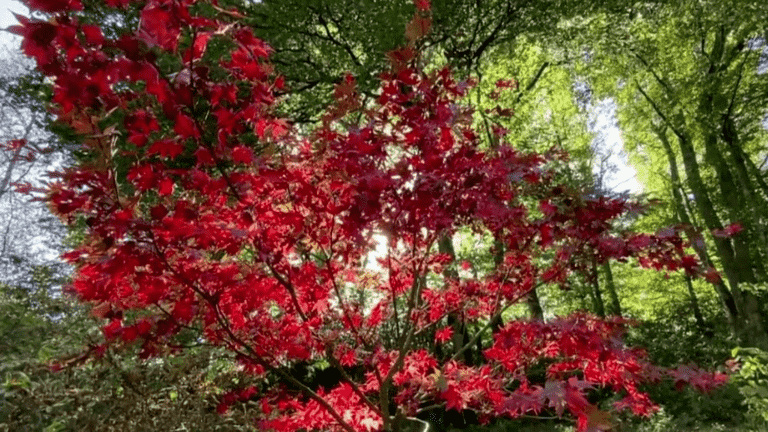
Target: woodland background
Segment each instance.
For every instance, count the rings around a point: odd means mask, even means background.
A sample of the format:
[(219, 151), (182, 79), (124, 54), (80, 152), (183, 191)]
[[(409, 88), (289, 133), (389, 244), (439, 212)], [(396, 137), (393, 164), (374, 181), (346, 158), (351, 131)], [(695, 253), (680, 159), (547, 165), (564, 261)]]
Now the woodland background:
[[(480, 88), (471, 97), (476, 109), (475, 123), (489, 130), (504, 128), (516, 148), (543, 151), (556, 143), (572, 155), (563, 170), (570, 185), (586, 193), (630, 194), (613, 183), (623, 158), (635, 169), (641, 189), (630, 192), (654, 203), (650, 211), (622, 222), (635, 230), (651, 232), (663, 226), (685, 224), (695, 253), (723, 275), (722, 279), (692, 280), (681, 273), (638, 272), (634, 263), (606, 262), (564, 291), (556, 287), (539, 287), (513, 315), (545, 319), (583, 309), (600, 316), (619, 315), (640, 321), (627, 337), (633, 344), (646, 347), (655, 362), (664, 366), (690, 362), (722, 370), (727, 360), (737, 357), (730, 384), (710, 395), (667, 389), (653, 390), (663, 409), (648, 421), (625, 420), (621, 430), (651, 431), (674, 430), (767, 430), (768, 412), (768, 144), (768, 7), (763, 1), (684, 0), (680, 1), (472, 0), (433, 0), (433, 28), (424, 48), (431, 63), (449, 63), (459, 76), (477, 76)], [(42, 184), (46, 170), (71, 163), (78, 157), (73, 138), (53, 122), (45, 109), (51, 89), (14, 44), (5, 49), (0, 60), (0, 142), (26, 137), (35, 151), (7, 146), (0, 159), (0, 430), (250, 430), (247, 402), (222, 417), (216, 411), (219, 396), (238, 375), (229, 356), (215, 348), (202, 347), (168, 359), (139, 362), (124, 352), (108, 352), (101, 361), (52, 373), (47, 364), (54, 359), (76, 360), (83, 347), (101, 340), (100, 321), (63, 291), (71, 272), (56, 256), (84, 234), (63, 228), (41, 203), (14, 189), (14, 185)], [(351, 72), (368, 98), (376, 97), (378, 72), (386, 67), (385, 53), (403, 43), (404, 26), (414, 9), (409, 0), (265, 0), (261, 2), (222, 1), (240, 7), (255, 32), (275, 49), (271, 60), (292, 91), (279, 108), (300, 129), (316, 124), (342, 73)], [(545, 416), (503, 422), (483, 428), (455, 419), (445, 420), (445, 430), (571, 430), (569, 423)], [(494, 259), (469, 236), (458, 240), (457, 257), (481, 265)], [(520, 84), (516, 90), (485, 98), (498, 80), (513, 78)], [(96, 22), (110, 22), (98, 2), (82, 1)], [(622, 154), (610, 146), (607, 126), (619, 128)], [(733, 223), (742, 229), (731, 237), (721, 235)], [(323, 375), (320, 365), (310, 373)]]

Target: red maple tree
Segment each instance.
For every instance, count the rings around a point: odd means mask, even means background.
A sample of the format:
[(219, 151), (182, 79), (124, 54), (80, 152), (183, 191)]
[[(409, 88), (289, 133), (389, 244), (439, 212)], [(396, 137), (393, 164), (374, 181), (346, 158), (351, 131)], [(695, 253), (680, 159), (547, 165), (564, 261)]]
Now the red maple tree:
[[(541, 322), (529, 320), (504, 321), (503, 312), (541, 284), (567, 284), (568, 276), (588, 270), (594, 260), (638, 258), (645, 267), (703, 273), (674, 228), (654, 234), (610, 234), (611, 222), (637, 205), (621, 200), (586, 196), (558, 183), (550, 166), (564, 155), (554, 150), (545, 154), (522, 153), (504, 144), (485, 148), (473, 128), (471, 107), (461, 102), (473, 82), (456, 80), (447, 68), (426, 72), (419, 65), (418, 41), (429, 30), (429, 1), (417, 0), (414, 20), (406, 27), (410, 45), (389, 54), (393, 68), (382, 75), (378, 100), (367, 106), (357, 94), (354, 76), (344, 77), (335, 89), (336, 102), (315, 131), (303, 137), (272, 112), (283, 83), (268, 63), (269, 47), (240, 22), (239, 12), (220, 8), (216, 1), (167, 0), (107, 1), (109, 8), (140, 11), (138, 27), (106, 36), (101, 27), (81, 22), (79, 1), (30, 0), (30, 4), (52, 14), (48, 21), (19, 17), (24, 50), (53, 82), (53, 113), (83, 138), (79, 164), (61, 172), (47, 194), (51, 209), (69, 224), (80, 224), (88, 233), (83, 243), (64, 257), (77, 268), (71, 288), (105, 320), (105, 344), (140, 344), (142, 358), (178, 349), (175, 339), (186, 332), (231, 351), (247, 375), (278, 377), (276, 384), (237, 389), (221, 398), (220, 412), (239, 399), (259, 400), (261, 430), (393, 431), (428, 407), (475, 411), (482, 421), (550, 410), (576, 417), (579, 431), (608, 430), (608, 415), (587, 400), (591, 390), (604, 386), (624, 396), (613, 408), (647, 416), (656, 407), (637, 386), (667, 377), (707, 390), (724, 378), (692, 367), (668, 370), (648, 364), (642, 351), (625, 346), (620, 338), (626, 322), (582, 314)], [(490, 271), (465, 275), (473, 263), (457, 263), (449, 245), (453, 234), (463, 228), (495, 236), (497, 265)], [(325, 361), (342, 377), (330, 388), (312, 387), (289, 372), (291, 364)], [(378, 234), (386, 236), (386, 253), (378, 271), (364, 265)], [(547, 370), (544, 382), (530, 381), (528, 371), (543, 364)]]

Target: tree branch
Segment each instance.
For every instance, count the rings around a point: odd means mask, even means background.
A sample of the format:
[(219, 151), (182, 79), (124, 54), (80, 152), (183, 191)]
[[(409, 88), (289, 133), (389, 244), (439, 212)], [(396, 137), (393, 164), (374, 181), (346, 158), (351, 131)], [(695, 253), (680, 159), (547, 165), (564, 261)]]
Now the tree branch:
[(638, 89), (654, 110), (661, 118), (668, 127), (674, 132), (676, 136), (681, 139), (685, 139), (684, 133), (677, 128), (668, 118), (661, 110), (649, 95), (645, 91), (636, 79), (635, 83)]

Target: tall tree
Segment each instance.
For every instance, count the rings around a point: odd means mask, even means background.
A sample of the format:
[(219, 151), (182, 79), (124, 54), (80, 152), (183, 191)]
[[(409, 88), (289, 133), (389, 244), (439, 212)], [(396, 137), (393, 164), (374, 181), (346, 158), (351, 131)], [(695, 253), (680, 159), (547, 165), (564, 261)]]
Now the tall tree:
[(48, 94), (47, 85), (43, 84), (42, 75), (34, 71), (34, 63), (17, 51), (7, 50), (0, 55), (0, 283), (14, 284), (25, 278), (31, 267), (45, 265), (57, 266), (53, 262), (61, 251), (60, 242), (64, 234), (63, 226), (50, 213), (43, 202), (33, 200), (34, 196), (41, 197), (40, 190), (34, 194), (28, 193), (44, 184), (46, 170), (53, 168), (64, 160), (59, 143), (46, 128), (51, 116), (45, 111), (42, 101)]
[[(492, 49), (489, 55), (496, 60), (480, 68), (481, 77), (480, 90), (471, 97), (478, 109), (475, 122), (485, 131), (484, 136), (492, 148), (501, 136), (517, 148), (529, 149), (541, 152), (554, 149), (567, 149), (569, 160), (560, 166), (558, 181), (590, 197), (613, 195), (618, 197), (622, 194), (607, 189), (609, 177), (618, 170), (604, 132), (597, 129), (592, 119), (597, 108), (588, 88), (574, 66), (576, 56), (567, 44), (543, 43), (531, 35), (521, 35), (513, 42), (502, 44)], [(606, 311), (621, 316), (620, 300), (610, 273), (610, 262), (596, 256), (594, 262), (589, 263), (589, 276), (586, 280), (586, 289), (578, 289), (592, 300), (593, 312), (604, 316)], [(541, 297), (562, 297), (562, 290), (532, 292), (528, 300), (531, 317), (542, 319), (544, 310)], [(608, 308), (603, 300), (603, 291), (607, 292)]]
[[(371, 101), (378, 86), (376, 74), (387, 65), (387, 53), (406, 42), (407, 24), (412, 13), (412, 6), (408, 1), (348, 0), (264, 0), (259, 2), (236, 0), (229, 0), (221, 5), (235, 5), (243, 16), (243, 21), (253, 28), (256, 35), (269, 43), (273, 49), (272, 62), (284, 75), (290, 92), (282, 109), (298, 122), (309, 122), (318, 120), (323, 108), (331, 102), (330, 95), (341, 74), (349, 72), (356, 77), (359, 91)], [(432, 16), (429, 35), (420, 41), (430, 60), (449, 63), (460, 77), (499, 59), (493, 52), (494, 48), (513, 42), (520, 36), (531, 35), (541, 36), (555, 33), (559, 22), (598, 10), (616, 7), (617, 2), (598, 2), (539, 0), (432, 0)]]
[[(768, 337), (761, 308), (764, 298), (751, 287), (766, 281), (765, 259), (768, 248), (766, 241), (766, 200), (764, 175), (757, 167), (764, 140), (762, 122), (768, 103), (765, 91), (766, 75), (758, 73), (762, 40), (765, 30), (766, 6), (761, 2), (742, 1), (716, 2), (692, 1), (649, 4), (617, 14), (595, 18), (586, 25), (603, 36), (594, 39), (603, 43), (592, 43), (585, 71), (594, 77), (593, 83), (600, 94), (615, 96), (619, 102), (623, 128), (628, 142), (648, 154), (655, 148), (644, 144), (658, 142), (665, 144), (659, 158), (671, 161), (665, 153), (667, 148), (673, 149), (674, 160), (681, 160), (685, 176), (684, 184), (693, 196), (692, 203), (699, 219), (713, 235), (708, 238), (714, 245), (716, 262), (723, 272), (730, 293), (724, 292), (719, 282), (712, 278), (729, 315), (734, 314), (733, 329), (745, 344), (768, 347)], [(742, 17), (728, 11), (746, 11)]]

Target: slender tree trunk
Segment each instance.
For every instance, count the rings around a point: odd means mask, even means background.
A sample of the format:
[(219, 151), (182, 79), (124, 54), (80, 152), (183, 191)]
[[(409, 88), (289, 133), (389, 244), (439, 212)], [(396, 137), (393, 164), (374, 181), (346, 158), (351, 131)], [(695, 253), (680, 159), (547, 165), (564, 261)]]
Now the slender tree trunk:
[[(746, 155), (742, 155), (748, 167), (749, 171), (755, 179), (761, 190), (764, 196), (768, 196), (768, 184), (765, 180), (763, 175), (760, 170), (751, 159)], [(743, 150), (739, 147), (738, 150), (743, 154)]]
[(602, 298), (602, 294), (600, 289), (599, 278), (597, 263), (597, 258), (593, 254), (592, 259), (591, 267), (592, 273), (590, 276), (593, 294), (593, 308), (595, 312), (600, 318), (606, 318), (605, 305)]
[(611, 268), (610, 261), (606, 260), (602, 265), (603, 272), (605, 276), (605, 286), (610, 298), (611, 304), (611, 309), (610, 314), (616, 316), (622, 316), (622, 310), (620, 302), (615, 285), (613, 277)]
[[(736, 244), (744, 248), (744, 254), (749, 253), (752, 266), (755, 272), (754, 279), (748, 282), (763, 282), (768, 281), (768, 273), (765, 268), (766, 254), (765, 248), (768, 244), (765, 226), (760, 219), (766, 212), (765, 200), (756, 192), (748, 175), (746, 164), (741, 154), (735, 127), (729, 118), (724, 122), (723, 137), (729, 148), (732, 161), (735, 166), (743, 204), (738, 209), (742, 217), (742, 222), (747, 230), (736, 237)], [(765, 296), (758, 296), (751, 292), (744, 292), (743, 297), (745, 313), (753, 328), (764, 327), (764, 318), (760, 307), (766, 300)]]
[(8, 164), (3, 175), (0, 179), (0, 198), (6, 193), (11, 190), (11, 182), (13, 171), (17, 164), (20, 159), (21, 152), (23, 148), (22, 146), (19, 146), (12, 154), (8, 156)]
[[(453, 327), (452, 344), (454, 354), (458, 352), (468, 343), (470, 339), (467, 327), (461, 318), (460, 314), (455, 313), (449, 313), (447, 318), (449, 326)], [(453, 247), (452, 238), (444, 235), (439, 239), (438, 244), (439, 252), (448, 254), (452, 257), (452, 261), (455, 261), (455, 251)], [(454, 270), (450, 268), (446, 268), (443, 275), (448, 279), (458, 279), (458, 273)], [(469, 349), (464, 351), (464, 360), (466, 364), (473, 364), (473, 351)]]
[(526, 297), (526, 302), (528, 306), (531, 318), (537, 321), (544, 321), (544, 316), (543, 309), (541, 305), (539, 297), (535, 288), (533, 288)]
[[(720, 133), (713, 128), (714, 119), (719, 119), (715, 105), (716, 93), (721, 87), (721, 75), (728, 65), (724, 55), (725, 51), (726, 33), (722, 26), (715, 39), (712, 51), (709, 56), (710, 66), (707, 75), (708, 81), (699, 103), (698, 111), (705, 116), (704, 129), (705, 159), (714, 166), (725, 208), (732, 222), (738, 221), (744, 209), (752, 210), (749, 197), (745, 195), (745, 190), (736, 187), (733, 176), (717, 144)], [(757, 275), (766, 273), (763, 263), (759, 259), (755, 259), (759, 254), (755, 253), (753, 245), (747, 235), (737, 235), (733, 240), (733, 259), (731, 263), (734, 280), (730, 283), (733, 295), (740, 310), (743, 326), (743, 338), (748, 344), (768, 349), (768, 335), (763, 324), (759, 301), (755, 295), (747, 291), (742, 291), (739, 282), (754, 283), (758, 281)], [(748, 234), (754, 231), (751, 222), (751, 217), (742, 220)]]
[[(688, 234), (689, 240), (702, 263), (709, 267), (713, 266), (706, 250), (706, 245), (702, 236), (693, 231), (693, 223), (689, 215), (690, 209), (685, 205), (689, 203), (683, 192), (676, 157), (673, 151), (666, 134), (666, 127), (655, 128), (655, 132), (663, 146), (667, 155), (670, 168), (670, 177), (672, 184), (672, 196), (676, 209), (676, 214), (678, 221), (690, 227)], [(724, 312), (727, 318), (731, 332), (735, 336), (739, 334), (739, 327), (737, 323), (738, 315), (738, 311), (732, 295), (721, 279), (718, 281), (710, 281), (721, 300)]]
[(690, 276), (686, 275), (685, 280), (689, 295), (692, 310), (698, 327), (700, 331), (704, 333), (707, 332), (706, 324), (704, 320), (703, 315), (700, 308), (697, 296), (693, 287), (692, 281)]
[[(736, 264), (734, 249), (728, 239), (715, 237), (714, 242), (731, 289), (731, 293), (734, 299), (737, 311), (735, 322), (740, 339), (747, 344), (760, 347), (768, 347), (768, 337), (762, 324), (754, 295), (742, 295), (739, 284), (743, 277), (748, 275), (742, 275), (740, 271), (744, 264)], [(678, 139), (689, 184), (695, 196), (695, 203), (702, 218), (709, 229), (722, 229), (723, 226), (711, 200), (700, 173), (695, 151), (686, 134), (680, 133)]]
[(722, 137), (728, 148), (730, 157), (735, 170), (739, 188), (745, 205), (739, 208), (742, 219), (750, 222), (747, 226), (751, 229), (744, 234), (754, 233), (754, 238), (750, 239), (753, 249), (755, 269), (762, 281), (768, 280), (768, 275), (764, 266), (765, 258), (765, 248), (768, 243), (765, 224), (760, 221), (765, 214), (767, 208), (765, 200), (755, 189), (749, 175), (745, 157), (740, 147), (736, 128), (732, 119), (726, 116), (723, 122)]
[[(494, 264), (497, 270), (503, 262), (504, 258), (505, 250), (504, 244), (496, 234), (494, 237), (494, 255), (493, 253)], [(492, 334), (496, 334), (503, 326), (503, 319), (500, 314), (497, 316), (493, 316), (491, 326)]]

